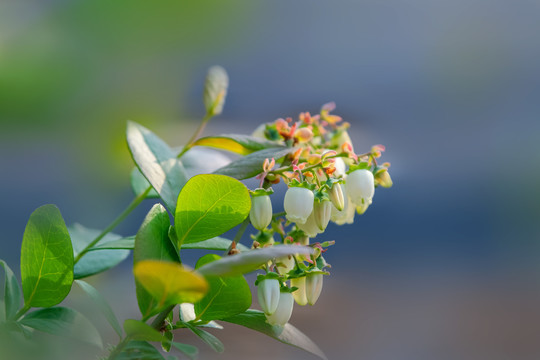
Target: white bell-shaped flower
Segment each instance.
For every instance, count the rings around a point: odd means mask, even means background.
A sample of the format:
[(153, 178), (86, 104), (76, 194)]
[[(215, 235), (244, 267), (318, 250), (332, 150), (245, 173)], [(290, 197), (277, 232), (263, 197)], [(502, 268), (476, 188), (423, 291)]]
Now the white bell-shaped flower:
[(289, 320), (292, 314), (294, 303), (293, 295), (288, 292), (281, 292), (279, 299), (279, 302), (277, 308), (274, 313), (270, 315), (266, 315), (267, 321), (270, 325), (284, 326)]
[(314, 214), (312, 212), (305, 223), (301, 224), (298, 223), (296, 224), (299, 229), (305, 232), (305, 233), (308, 237), (312, 238), (316, 237), (317, 234), (320, 233), (320, 230), (316, 223)]
[(292, 187), (287, 190), (285, 195), (284, 202), (284, 207), (286, 214), (287, 219), (292, 222), (296, 222), (298, 224), (304, 224), (309, 216), (312, 212), (313, 208), (314, 196), (312, 191), (308, 189), (300, 187)]
[(314, 204), (313, 215), (316, 224), (321, 233), (326, 229), (326, 228), (330, 220), (332, 207), (332, 203), (329, 201), (315, 201)]
[(294, 269), (295, 265), (295, 261), (293, 256), (291, 255), (290, 255), (285, 257), (279, 258), (277, 262), (281, 264), (278, 265), (279, 272), (282, 274), (285, 274), (289, 272)]
[(335, 160), (334, 164), (335, 170), (333, 174), (336, 177), (344, 177), (346, 174), (346, 165), (342, 157), (336, 157)]
[(321, 293), (323, 284), (323, 274), (320, 273), (316, 274), (308, 274), (305, 278), (305, 291), (307, 303), (314, 305), (318, 299)]
[(300, 277), (302, 278), (297, 278), (291, 279), (291, 287), (297, 287), (298, 289), (292, 293), (294, 299), (297, 304), (302, 306), (307, 305), (306, 289), (305, 284), (305, 277)]
[(345, 203), (345, 201), (343, 191), (341, 184), (337, 183), (333, 184), (332, 188), (328, 190), (328, 194), (331, 201), (335, 208), (340, 211), (344, 209)]
[(354, 205), (359, 206), (367, 204), (367, 205), (371, 204), (375, 189), (374, 184), (374, 178), (373, 173), (365, 169), (360, 169), (352, 172), (347, 176), (346, 185), (347, 194)]
[(266, 229), (271, 222), (273, 213), (271, 201), (269, 195), (262, 195), (258, 196), (252, 196), (252, 202), (250, 213), (250, 220), (252, 224), (256, 229), (261, 230)]
[(276, 279), (264, 279), (258, 283), (258, 290), (257, 292), (259, 305), (265, 314), (269, 315), (273, 314), (276, 310), (278, 306), (280, 297), (280, 282)]

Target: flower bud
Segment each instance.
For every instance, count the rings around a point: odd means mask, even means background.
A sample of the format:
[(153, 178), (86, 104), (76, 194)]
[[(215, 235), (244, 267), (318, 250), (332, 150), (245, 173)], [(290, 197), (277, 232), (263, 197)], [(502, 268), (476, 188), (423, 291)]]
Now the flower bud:
[(287, 190), (285, 195), (284, 202), (284, 207), (286, 214), (287, 219), (292, 222), (296, 222), (298, 224), (304, 224), (312, 212), (313, 208), (314, 196), (312, 191), (308, 189), (300, 187), (292, 187)]
[(301, 230), (305, 232), (308, 237), (313, 238), (320, 232), (319, 228), (316, 223), (314, 213), (312, 213), (304, 224), (296, 223), (297, 227)]
[(260, 281), (258, 285), (258, 290), (257, 292), (259, 304), (261, 308), (265, 314), (269, 315), (273, 314), (276, 310), (278, 306), (280, 298), (280, 285), (278, 280), (274, 279), (265, 279)]
[(308, 274), (305, 278), (305, 293), (307, 301), (310, 305), (314, 305), (318, 299), (321, 293), (323, 284), (323, 274), (319, 273), (314, 274)]
[(377, 171), (375, 176), (375, 180), (377, 184), (385, 188), (389, 188), (393, 186), (393, 182), (387, 169)]
[(252, 196), (252, 203), (250, 213), (250, 220), (252, 224), (256, 229), (261, 230), (266, 229), (269, 224), (271, 223), (273, 211), (272, 210), (272, 206), (270, 198), (268, 195), (262, 195), (258, 196)]
[(367, 204), (367, 205), (371, 204), (372, 199), (375, 190), (374, 185), (374, 179), (373, 174), (369, 171), (365, 169), (359, 169), (361, 170), (356, 170), (350, 173), (347, 177), (346, 183), (347, 193), (350, 199), (354, 205), (359, 206)]
[(293, 297), (297, 304), (303, 306), (307, 305), (306, 291), (305, 284), (305, 277), (300, 277), (302, 278), (297, 278), (291, 279), (291, 287), (297, 287), (298, 289), (292, 293)]
[(270, 325), (284, 326), (289, 320), (292, 314), (293, 307), (294, 303), (293, 295), (288, 292), (281, 292), (279, 298), (279, 302), (276, 309), (274, 313), (270, 315), (266, 315), (267, 321)]
[(279, 270), (280, 273), (285, 274), (294, 269), (294, 268), (296, 264), (293, 256), (291, 255), (278, 259), (277, 263), (278, 262), (282, 264), (278, 266)]
[(196, 316), (193, 303), (181, 303), (180, 306), (180, 310), (179, 315), (181, 320), (185, 322), (189, 322), (195, 320)]
[(331, 220), (338, 225), (348, 224), (352, 224), (354, 221), (355, 210), (355, 206), (351, 202), (347, 195), (346, 188), (345, 186), (342, 186), (343, 193), (344, 199), (344, 207), (342, 211), (339, 211), (336, 207), (332, 208)]
[(345, 201), (341, 184), (337, 183), (334, 183), (332, 187), (328, 192), (329, 197), (332, 203), (337, 210), (343, 210), (345, 205)]
[(221, 66), (213, 66), (208, 71), (205, 83), (203, 98), (206, 109), (209, 116), (213, 116), (221, 114), (225, 101), (229, 81), (227, 73)]
[(319, 230), (322, 232), (325, 230), (330, 220), (332, 207), (332, 202), (326, 200), (326, 201), (314, 201), (314, 207), (313, 211), (315, 222)]

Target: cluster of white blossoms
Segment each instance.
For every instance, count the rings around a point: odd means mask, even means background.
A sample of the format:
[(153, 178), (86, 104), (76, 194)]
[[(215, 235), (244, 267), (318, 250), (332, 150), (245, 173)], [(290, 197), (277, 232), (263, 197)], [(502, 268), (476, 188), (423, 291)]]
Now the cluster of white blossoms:
[[(382, 145), (373, 146), (369, 153), (356, 154), (347, 131), (349, 123), (342, 123), (341, 117), (330, 114), (336, 105), (332, 103), (323, 106), (319, 115), (312, 116), (308, 113), (301, 113), (296, 123), (291, 118), (279, 119), (272, 123), (264, 124), (256, 130), (254, 135), (270, 140), (279, 141), (293, 149), (277, 168), (274, 159), (264, 161), (263, 172), (257, 177), (261, 180), (260, 187), (252, 192), (251, 224), (260, 232), (253, 236), (253, 248), (273, 246), (277, 235), (280, 239), (279, 243), (312, 246), (316, 254), (309, 256), (297, 255), (275, 260), (264, 267), (265, 273), (259, 275), (257, 280), (259, 304), (271, 325), (284, 326), (290, 319), (295, 301), (299, 305), (314, 305), (321, 294), (324, 275), (330, 275), (326, 270), (328, 266), (322, 255), (333, 241), (321, 243), (309, 241), (326, 230), (330, 220), (339, 225), (354, 223), (355, 214), (364, 214), (372, 202), (376, 186), (389, 187), (393, 185), (388, 170), (390, 163), (378, 164), (376, 160), (384, 149)], [(274, 215), (270, 197), (273, 192), (270, 186), (279, 182), (284, 181), (288, 187), (284, 199), (284, 213)]]

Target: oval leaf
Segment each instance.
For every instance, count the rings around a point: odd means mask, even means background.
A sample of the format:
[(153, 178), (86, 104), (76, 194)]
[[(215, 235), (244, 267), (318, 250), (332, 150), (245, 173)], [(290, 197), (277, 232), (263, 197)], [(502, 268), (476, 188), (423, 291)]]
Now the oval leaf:
[(179, 342), (173, 342), (172, 345), (173, 346), (185, 355), (190, 359), (192, 360), (196, 360), (198, 356), (199, 351), (197, 347), (187, 344), (177, 343)]
[(144, 341), (130, 341), (125, 347), (119, 356), (115, 357), (116, 360), (142, 360), (140, 359), (149, 360), (166, 360), (157, 349), (152, 345)]
[(292, 325), (288, 323), (283, 327), (279, 327), (270, 325), (266, 322), (266, 318), (263, 312), (256, 310), (249, 310), (244, 313), (227, 318), (221, 320), (239, 325), (240, 325), (267, 335), (283, 343), (302, 349), (315, 355), (322, 359), (326, 360), (327, 358), (320, 348), (304, 334)]
[[(202, 241), (195, 243), (182, 244), (182, 249), (201, 249), (208, 250), (225, 251), (229, 250), (232, 242), (231, 240), (219, 237), (215, 237), (210, 239)], [(246, 251), (250, 249), (240, 243), (235, 246), (241, 251)]]
[(98, 332), (91, 322), (78, 312), (72, 309), (60, 307), (42, 309), (28, 314), (19, 322), (24, 325), (33, 328), (37, 330), (55, 335), (77, 339), (97, 346), (102, 349), (102, 343), (101, 338)]
[[(145, 260), (158, 260), (170, 262), (180, 262), (179, 257), (169, 238), (168, 233), (170, 225), (169, 215), (164, 207), (159, 204), (154, 205), (145, 218), (135, 238), (134, 261), (134, 265)], [(159, 298), (155, 298), (136, 280), (136, 291), (138, 304), (143, 316), (151, 316), (159, 311), (157, 307)]]
[(247, 135), (231, 134), (229, 135), (225, 135), (209, 137), (204, 137), (197, 140), (194, 145), (211, 147), (225, 150), (242, 155), (247, 155), (253, 152), (269, 148), (276, 148), (280, 147), (284, 149), (285, 147), (280, 144), (279, 143)]
[[(208, 293), (199, 302), (195, 303), (194, 308), (197, 319), (208, 321), (212, 320), (216, 320), (244, 312), (251, 306), (252, 300), (251, 292), (248, 283), (242, 275), (238, 276), (224, 278), (218, 277), (206, 277), (210, 287)], [(200, 267), (206, 264), (220, 259), (219, 255), (211, 254), (207, 254), (198, 260), (196, 268)]]
[(226, 175), (241, 180), (251, 178), (257, 175), (263, 171), (262, 167), (265, 159), (269, 158), (273, 158), (277, 161), (290, 153), (294, 152), (297, 148), (287, 148), (280, 147), (276, 148), (270, 148), (254, 152), (239, 159), (215, 171), (214, 174)]
[(225, 348), (224, 347), (223, 343), (216, 337), (210, 333), (204, 330), (198, 328), (194, 326), (189, 323), (185, 323), (186, 327), (188, 328), (204, 342), (208, 345), (215, 351), (219, 353), (223, 353)]
[(134, 269), (135, 280), (157, 301), (156, 309), (162, 309), (169, 305), (178, 304), (184, 302), (195, 302), (201, 299), (205, 295), (208, 290), (208, 284), (203, 277), (177, 263), (152, 260), (144, 260), (135, 264)]
[(73, 265), (74, 261), (73, 252), (70, 236), (60, 212), (55, 205), (44, 205), (32, 213), (25, 229), (21, 252), (21, 272), (23, 293), (26, 307), (49, 307), (60, 303), (67, 295), (71, 288), (73, 280)]
[(176, 159), (176, 155), (166, 143), (149, 130), (139, 124), (129, 121), (127, 127), (127, 142), (133, 159), (140, 171), (157, 192), (169, 210), (174, 213), (179, 192), (187, 180), (187, 176), (184, 168), (180, 160)]
[(0, 260), (0, 265), (3, 266), (5, 274), (4, 289), (4, 296), (5, 316), (7, 320), (15, 319), (14, 318), (17, 312), (21, 305), (21, 290), (18, 282), (14, 274), (10, 268), (4, 260)]
[[(145, 192), (151, 185), (137, 167), (134, 167), (130, 174), (130, 180), (131, 186), (135, 196), (138, 196)], [(159, 198), (159, 194), (152, 188), (145, 198)]]
[(109, 241), (102, 244), (101, 243), (89, 249), (88, 251), (103, 250), (133, 250), (135, 243), (135, 236), (131, 236), (129, 237), (123, 238), (116, 240)]
[(313, 254), (314, 250), (310, 247), (305, 246), (287, 245), (275, 245), (275, 246), (247, 251), (234, 255), (225, 257), (200, 267), (197, 271), (205, 276), (232, 276), (247, 273), (256, 270), (262, 265), (273, 259), (296, 254), (308, 255)]
[[(129, 250), (103, 250), (99, 251), (94, 251), (87, 253), (75, 264), (74, 273), (74, 278), (79, 279), (87, 277), (107, 270), (117, 265), (129, 256)], [(74, 224), (68, 229), (72, 239), (74, 256), (76, 256), (91, 242), (102, 232), (99, 230), (87, 228), (79, 224)], [(121, 239), (121, 236), (113, 233), (107, 233), (100, 241), (96, 247), (102, 246), (106, 246)]]
[(175, 219), (175, 225), (178, 241), (178, 247), (185, 243), (192, 243), (206, 240), (224, 233), (242, 222), (249, 214), (251, 206), (251, 199), (247, 188), (240, 182), (227, 176), (217, 175), (197, 175), (188, 181), (179, 195)]

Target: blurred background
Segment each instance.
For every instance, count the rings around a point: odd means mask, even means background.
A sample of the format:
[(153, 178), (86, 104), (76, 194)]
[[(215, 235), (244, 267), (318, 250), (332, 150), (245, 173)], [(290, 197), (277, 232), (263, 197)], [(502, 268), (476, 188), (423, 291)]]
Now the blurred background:
[[(239, 0), (86, 1), (46, 0), (1, 0), (0, 7), (0, 254), (18, 274), (20, 247), (26, 221), (34, 209), (49, 202), (58, 205), (68, 225), (76, 222), (101, 230), (122, 211), (132, 198), (128, 177), (133, 165), (125, 143), (125, 128), (128, 118), (148, 127), (174, 147), (187, 141), (204, 112), (201, 98), (206, 68), (219, 63), (229, 71), (230, 87), (224, 114), (211, 122), (204, 134), (251, 133), (259, 123), (308, 111), (316, 113), (325, 102), (336, 101), (336, 113), (352, 124), (351, 135), (358, 153), (380, 142), (388, 148), (382, 159), (392, 163), (393, 189), (377, 189), (372, 207), (351, 226), (332, 226), (320, 239), (337, 241), (326, 255), (333, 275), (326, 278), (322, 295), (315, 307), (296, 307), (291, 322), (317, 342), (331, 359), (401, 360), (536, 359), (540, 356), (540, 121), (540, 2), (532, 0), (385, 0), (285, 1)], [(313, 359), (311, 355), (231, 324), (228, 331), (213, 331), (226, 345), (226, 353), (217, 355), (188, 333), (179, 333), (176, 340), (200, 346), (201, 359)], [(110, 300), (121, 320), (138, 317), (129, 259), (117, 269), (89, 279)], [(71, 300), (93, 320), (110, 344), (117, 341), (103, 319), (92, 314), (96, 309), (75, 289)], [(133, 235), (153, 202), (148, 200), (114, 231), (123, 235)], [(276, 207), (282, 201), (279, 194), (274, 197)]]

